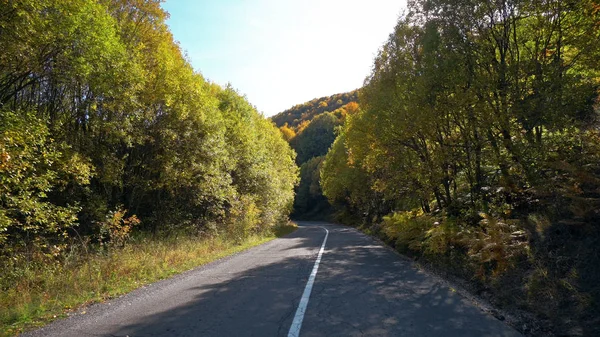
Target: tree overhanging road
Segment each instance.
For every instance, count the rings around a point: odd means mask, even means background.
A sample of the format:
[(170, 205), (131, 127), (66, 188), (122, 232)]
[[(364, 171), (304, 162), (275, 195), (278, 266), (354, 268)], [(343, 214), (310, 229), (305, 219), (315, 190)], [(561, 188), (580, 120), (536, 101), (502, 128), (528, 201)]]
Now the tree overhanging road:
[(516, 331), (481, 310), (431, 276), (417, 270), (408, 262), (370, 238), (350, 228), (322, 223), (301, 223), (300, 228), (292, 234), (239, 254), (135, 291), (123, 297), (87, 308), (85, 314), (80, 313), (53, 323), (42, 329), (25, 334), (29, 336), (284, 336), (296, 334), (290, 329), (308, 281), (325, 236), (325, 227), (329, 233), (300, 327), (300, 336), (521, 336)]

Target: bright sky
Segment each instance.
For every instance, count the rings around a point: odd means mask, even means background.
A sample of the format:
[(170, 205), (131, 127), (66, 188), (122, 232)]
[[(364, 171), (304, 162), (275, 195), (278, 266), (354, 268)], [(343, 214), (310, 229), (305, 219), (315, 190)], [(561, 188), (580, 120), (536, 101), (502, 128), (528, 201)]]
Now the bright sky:
[(365, 78), (369, 74), (373, 60), (378, 49), (392, 32), (398, 17), (406, 6), (406, 0), (168, 0), (162, 6), (171, 14), (168, 23), (175, 38), (186, 52), (194, 68), (211, 81), (223, 85), (230, 83), (266, 116), (271, 116), (295, 105), (315, 98), (348, 91), (361, 87)]

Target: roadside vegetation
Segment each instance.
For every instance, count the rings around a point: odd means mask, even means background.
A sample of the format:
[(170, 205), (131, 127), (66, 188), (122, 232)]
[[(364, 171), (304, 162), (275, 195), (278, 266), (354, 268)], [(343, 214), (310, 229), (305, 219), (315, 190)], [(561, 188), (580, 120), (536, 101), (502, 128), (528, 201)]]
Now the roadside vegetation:
[(298, 178), (295, 155), (277, 128), (231, 87), (224, 88), (205, 80), (201, 74), (194, 71), (170, 33), (165, 22), (167, 15), (156, 1), (104, 0), (21, 0), (4, 2), (0, 9), (0, 249), (0, 298), (2, 329), (19, 329), (29, 322), (37, 322), (79, 303), (101, 299), (134, 288), (136, 283), (149, 282), (256, 243), (271, 235), (274, 228), (287, 223)]
[(0, 293), (0, 336), (9, 336), (44, 324), (73, 312), (85, 304), (100, 302), (126, 293), (142, 286), (194, 268), (218, 259), (244, 250), (290, 233), (296, 229), (295, 224), (289, 223), (274, 228), (264, 233), (250, 235), (242, 239), (219, 235), (195, 235), (183, 232), (171, 233), (167, 236), (154, 237), (142, 233), (128, 239), (126, 244), (120, 247), (103, 247), (86, 244), (72, 245), (69, 253), (58, 260), (51, 257), (41, 257), (25, 262), (16, 262), (12, 274), (5, 274), (0, 285), (7, 290)]
[(468, 280), (474, 290), (497, 306), (522, 316), (519, 330), (535, 335), (600, 335), (600, 157), (599, 107), (600, 69), (600, 8), (596, 1), (489, 1), (485, 0), (447, 1), (409, 0), (409, 7), (374, 61), (373, 70), (359, 94), (360, 110), (347, 116), (333, 145), (321, 164), (319, 186), (334, 208), (337, 221), (356, 225), (382, 238), (401, 252), (452, 275)]
[(169, 31), (159, 1), (117, 0), (21, 0), (4, 2), (0, 9), (0, 287), (1, 334), (13, 334), (59, 316), (81, 304), (99, 301), (251, 246), (284, 232), (291, 210), (299, 219), (332, 215), (340, 222), (355, 225), (379, 237), (405, 254), (469, 282), (474, 290), (497, 306), (523, 315), (518, 329), (528, 334), (600, 335), (600, 90), (600, 7), (595, 0), (568, 1), (412, 0), (385, 45), (380, 49), (363, 89), (300, 104), (268, 120), (231, 87), (220, 87), (193, 70)]

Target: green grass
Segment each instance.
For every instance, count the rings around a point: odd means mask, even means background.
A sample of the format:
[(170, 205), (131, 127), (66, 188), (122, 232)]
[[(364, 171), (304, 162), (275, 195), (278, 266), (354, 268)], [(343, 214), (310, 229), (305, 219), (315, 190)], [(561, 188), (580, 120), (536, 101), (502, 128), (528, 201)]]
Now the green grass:
[(286, 225), (275, 229), (272, 234), (251, 236), (243, 240), (234, 241), (221, 238), (176, 237), (162, 238), (154, 238), (146, 237), (135, 240), (122, 248), (116, 248), (101, 252), (82, 254), (56, 262), (43, 261), (29, 262), (27, 266), (21, 266), (18, 270), (19, 276), (10, 280), (4, 275), (0, 276), (0, 284), (3, 290), (0, 294), (0, 336), (11, 336), (41, 326), (74, 310), (83, 305), (99, 302), (124, 294), (142, 286), (261, 244), (292, 232), (296, 229), (296, 225)]

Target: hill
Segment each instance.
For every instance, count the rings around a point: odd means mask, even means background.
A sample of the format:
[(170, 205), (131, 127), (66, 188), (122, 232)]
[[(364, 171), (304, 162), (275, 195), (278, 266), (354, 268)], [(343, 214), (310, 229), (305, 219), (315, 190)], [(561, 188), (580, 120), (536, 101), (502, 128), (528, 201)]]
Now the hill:
[(317, 116), (326, 112), (332, 112), (352, 102), (358, 103), (358, 89), (352, 91), (314, 99), (304, 103), (295, 105), (291, 108), (279, 113), (270, 118), (279, 128), (287, 124), (290, 128), (296, 128), (304, 122), (313, 120)]
[(285, 138), (297, 154), (296, 162), (300, 169), (300, 183), (296, 190), (293, 216), (298, 219), (320, 219), (327, 218), (330, 212), (331, 206), (323, 195), (320, 184), (320, 170), (325, 157), (336, 137), (336, 131), (344, 122), (347, 115), (358, 112), (358, 89), (354, 91), (318, 98), (295, 106), (272, 117), (272, 121), (278, 126)]

